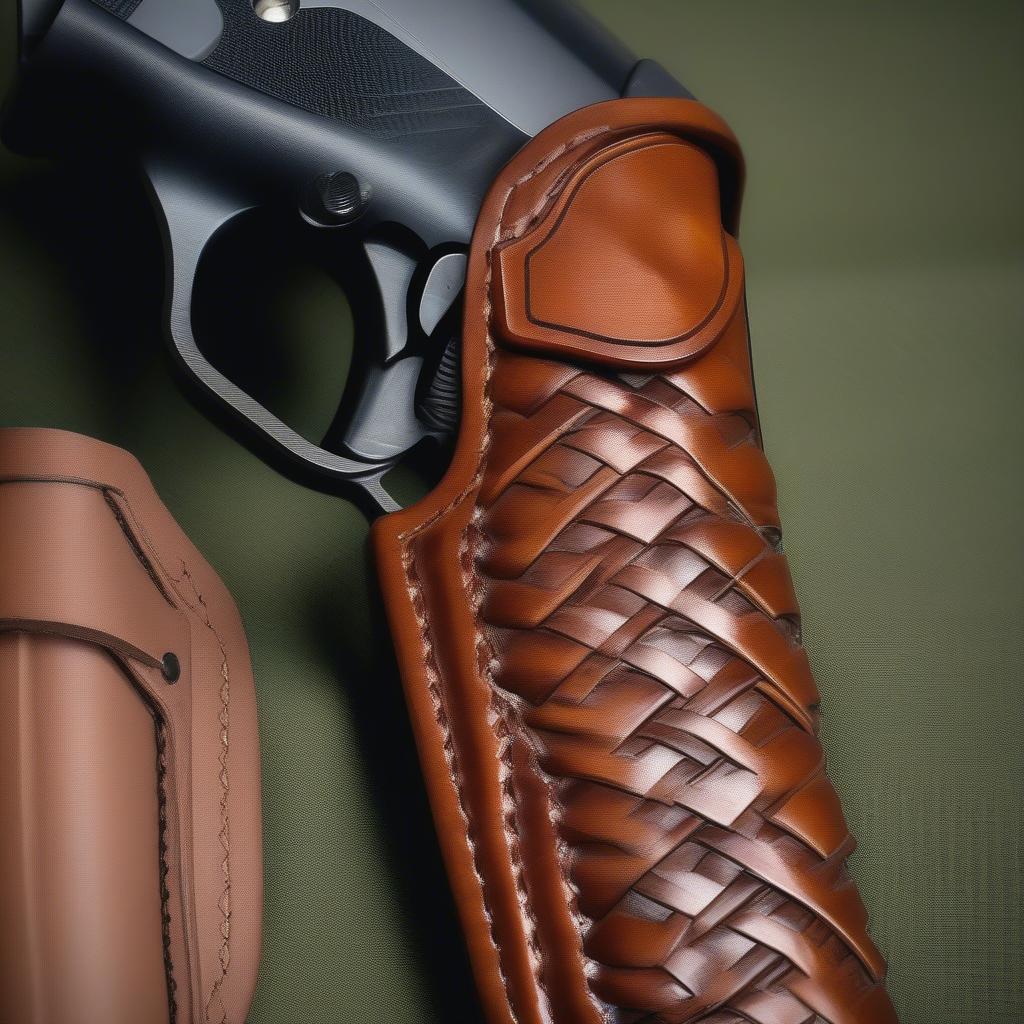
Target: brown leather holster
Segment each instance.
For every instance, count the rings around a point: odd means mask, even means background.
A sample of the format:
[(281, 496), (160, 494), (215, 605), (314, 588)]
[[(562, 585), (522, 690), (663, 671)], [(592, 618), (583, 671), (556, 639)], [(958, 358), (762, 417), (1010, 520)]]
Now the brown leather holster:
[(0, 1023), (5, 1024), (162, 1024), (172, 1022), (243, 1024), (254, 989), (259, 955), (262, 893), (259, 764), (255, 698), (247, 645), (236, 608), (222, 583), (177, 526), (133, 456), (105, 444), (60, 430), (0, 430), (0, 947)]
[(454, 463), (440, 487), (423, 502), (376, 524), (375, 543), (384, 593), (440, 838), (490, 1024), (683, 1024), (888, 1024), (896, 1019), (883, 985), (885, 965), (866, 932), (866, 915), (845, 864), (854, 846), (826, 771), (816, 728), (818, 695), (800, 639), (799, 612), (781, 545), (774, 482), (761, 447), (748, 348), (742, 259), (735, 239), (742, 171), (737, 141), (718, 118), (694, 101), (629, 99), (579, 110), (530, 141), (498, 178), (483, 207), (470, 254), (463, 340), (463, 423)]

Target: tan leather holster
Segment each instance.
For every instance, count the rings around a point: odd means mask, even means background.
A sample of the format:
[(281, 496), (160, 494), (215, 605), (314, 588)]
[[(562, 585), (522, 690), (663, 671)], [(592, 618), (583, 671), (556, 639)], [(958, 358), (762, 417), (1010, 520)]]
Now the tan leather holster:
[(748, 347), (743, 263), (736, 237), (742, 168), (736, 140), (719, 118), (693, 100), (625, 99), (578, 110), (531, 139), (500, 175), (483, 206), (469, 256), (463, 341), (463, 422), (454, 463), (441, 485), (420, 504), (377, 522), (374, 535), (384, 594), (442, 845), (489, 1024), (890, 1024), (896, 1019), (884, 987), (885, 964), (866, 931), (866, 915), (845, 863), (854, 846), (826, 770), (817, 732), (818, 694), (800, 638), (799, 612), (782, 548), (773, 477), (762, 450)]
[(0, 1023), (5, 1024), (243, 1024), (254, 989), (259, 954), (262, 892), (259, 765), (255, 699), (247, 645), (236, 608), (222, 583), (177, 526), (134, 457), (106, 444), (57, 430), (0, 430), (0, 948)]

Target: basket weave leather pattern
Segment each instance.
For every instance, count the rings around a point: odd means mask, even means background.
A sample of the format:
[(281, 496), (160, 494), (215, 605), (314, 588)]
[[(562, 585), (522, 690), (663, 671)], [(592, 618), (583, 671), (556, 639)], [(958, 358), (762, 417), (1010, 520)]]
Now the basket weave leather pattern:
[[(798, 612), (785, 560), (780, 553), (772, 478), (757, 439), (742, 316), (707, 360), (638, 385), (519, 356), (497, 356), (492, 452), (476, 526), (477, 561), (494, 685), (513, 697), (552, 790), (563, 840), (567, 879), (583, 921), (583, 951), (593, 965), (593, 991), (626, 1021), (798, 1024), (885, 1019), (880, 963), (864, 935), (865, 915), (844, 863), (854, 846), (828, 778), (806, 701), (814, 689), (799, 642)], [(555, 408), (560, 412), (541, 449), (525, 452)], [(727, 390), (714, 387), (715, 373), (727, 362), (737, 367)], [(500, 479), (504, 464), (526, 463), (511, 479)]]
[[(742, 293), (742, 263), (733, 237), (739, 159), (729, 129), (696, 102), (630, 100), (588, 108), (553, 126), (527, 146), (496, 183), (480, 218), (470, 262), (464, 342), (465, 420), (454, 465), (438, 490), (419, 505), (381, 521), (374, 530), (383, 587), (434, 811), (488, 1019), (496, 1024), (889, 1024), (896, 1019), (884, 987), (885, 965), (866, 932), (866, 914), (845, 865), (853, 846), (816, 737), (817, 691), (800, 639), (799, 612), (781, 545), (774, 481), (760, 444)], [(651, 315), (652, 290), (675, 281), (706, 296)], [(529, 262), (551, 239), (568, 260)], [(609, 332), (594, 338), (595, 305), (608, 310)], [(531, 316), (530, 292), (544, 294), (545, 321)], [(720, 277), (704, 273), (717, 252)]]

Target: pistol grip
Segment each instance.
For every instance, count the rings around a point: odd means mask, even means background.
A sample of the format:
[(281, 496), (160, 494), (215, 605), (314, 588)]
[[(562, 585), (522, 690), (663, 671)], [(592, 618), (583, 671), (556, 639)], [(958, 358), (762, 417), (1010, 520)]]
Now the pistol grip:
[(374, 538), (383, 589), (440, 837), (490, 1024), (595, 1024), (612, 1018), (702, 1020), (715, 1011), (766, 1021), (825, 1019), (832, 1024), (882, 1024), (896, 1020), (884, 986), (885, 964), (866, 932), (866, 915), (844, 866), (853, 846), (816, 737), (817, 690), (799, 636), (799, 614), (780, 540), (773, 478), (761, 447), (748, 346), (741, 260), (734, 236), (742, 171), (735, 139), (718, 118), (690, 100), (622, 100), (581, 110), (541, 133), (502, 172), (483, 208), (471, 250), (463, 338), (463, 424), (454, 464), (440, 487), (422, 503), (375, 523)]

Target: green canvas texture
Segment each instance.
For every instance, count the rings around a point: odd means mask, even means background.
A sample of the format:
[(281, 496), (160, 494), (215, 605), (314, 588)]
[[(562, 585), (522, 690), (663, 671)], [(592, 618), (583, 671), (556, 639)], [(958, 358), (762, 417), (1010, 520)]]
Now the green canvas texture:
[[(743, 228), (755, 365), (766, 446), (778, 478), (785, 539), (803, 609), (805, 638), (823, 696), (823, 733), (832, 775), (860, 845), (851, 863), (891, 970), (891, 990), (904, 1024), (983, 1024), (1024, 1019), (1021, 928), (1022, 642), (1024, 607), (1021, 453), (1024, 228), (1019, 172), (1024, 160), (1024, 7), (1018, 2), (866, 2), (591, 0), (586, 4), (639, 54), (656, 58), (729, 121), (745, 147), (749, 173)], [(0, 154), (0, 425), (51, 425), (98, 436), (136, 453), (179, 523), (221, 574), (240, 607), (253, 653), (262, 736), (266, 873), (265, 956), (250, 1024), (473, 1024), (478, 1011), (440, 860), (366, 548), (367, 521), (352, 504), (285, 479), (194, 408), (173, 380), (161, 338), (161, 241), (132, 168), (70, 166)], [(225, 281), (233, 303), (232, 342), (277, 388), (275, 405), (311, 435), (328, 424), (353, 343), (348, 305), (332, 280), (296, 255), (262, 279), (250, 270)], [(15, 66), (14, 10), (3, 12), (3, 68)]]

